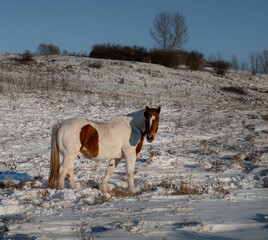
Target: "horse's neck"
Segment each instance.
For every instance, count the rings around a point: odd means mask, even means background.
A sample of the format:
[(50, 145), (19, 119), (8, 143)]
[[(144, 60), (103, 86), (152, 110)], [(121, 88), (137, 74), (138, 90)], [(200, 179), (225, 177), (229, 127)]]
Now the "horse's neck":
[(131, 122), (130, 123), (131, 127), (136, 129), (140, 131), (141, 131), (142, 135), (145, 131), (145, 119), (144, 114), (145, 110), (141, 110), (133, 113), (128, 114), (127, 116), (132, 118)]

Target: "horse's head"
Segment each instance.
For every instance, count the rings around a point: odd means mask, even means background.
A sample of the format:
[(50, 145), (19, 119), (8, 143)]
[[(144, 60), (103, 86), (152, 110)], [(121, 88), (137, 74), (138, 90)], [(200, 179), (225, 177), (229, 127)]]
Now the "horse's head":
[(144, 113), (145, 119), (145, 129), (147, 137), (147, 141), (150, 142), (152, 142), (154, 139), (154, 137), (158, 129), (159, 118), (160, 110), (161, 112), (161, 107), (156, 108), (158, 109), (150, 108), (146, 106), (146, 109)]

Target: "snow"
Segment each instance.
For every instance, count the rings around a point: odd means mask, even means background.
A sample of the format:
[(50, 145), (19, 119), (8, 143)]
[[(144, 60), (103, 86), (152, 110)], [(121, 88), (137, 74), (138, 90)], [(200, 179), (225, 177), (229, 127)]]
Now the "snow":
[[(20, 57), (14, 54), (0, 54), (0, 235), (1, 239), (166, 239), (267, 239), (268, 219), (268, 121), (268, 76), (238, 71), (229, 71), (224, 78), (207, 71), (188, 72), (185, 68), (171, 69), (153, 64), (93, 59), (78, 57), (58, 56), (34, 56), (34, 62), (24, 64), (14, 60)], [(159, 130), (153, 143), (145, 143), (138, 156), (135, 168), (135, 183), (139, 192), (132, 196), (126, 193), (127, 183), (124, 160), (118, 165), (108, 184), (109, 193), (102, 195), (97, 188), (103, 177), (108, 162), (98, 162), (86, 159), (76, 159), (74, 171), (77, 189), (52, 190), (45, 187), (49, 172), (50, 140), (52, 127), (55, 123), (71, 117), (85, 117), (98, 121), (104, 121), (116, 116), (129, 113), (145, 107), (147, 105), (154, 107), (162, 106)], [(222, 87), (242, 87), (248, 95), (222, 91)], [(94, 68), (94, 62), (100, 63), (101, 68)]]

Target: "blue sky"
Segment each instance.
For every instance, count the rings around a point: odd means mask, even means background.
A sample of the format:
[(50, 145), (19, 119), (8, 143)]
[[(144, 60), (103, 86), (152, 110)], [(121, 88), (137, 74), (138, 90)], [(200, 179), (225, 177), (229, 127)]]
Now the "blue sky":
[(125, 45), (137, 45), (152, 48), (155, 44), (149, 33), (155, 14), (165, 11), (172, 13), (180, 12), (185, 17), (188, 28), (189, 41), (182, 48), (186, 50), (197, 50), (204, 53), (207, 58), (212, 52), (215, 56), (218, 52), (228, 61), (233, 53), (241, 60), (248, 60), (248, 56), (251, 51), (258, 52), (268, 48), (268, 0), (263, 0), (94, 0), (0, 0), (0, 53), (13, 52), (20, 53), (26, 50), (35, 52), (39, 43), (52, 43), (59, 46), (61, 50), (65, 49), (71, 52), (90, 52), (92, 45), (102, 43), (113, 43)]

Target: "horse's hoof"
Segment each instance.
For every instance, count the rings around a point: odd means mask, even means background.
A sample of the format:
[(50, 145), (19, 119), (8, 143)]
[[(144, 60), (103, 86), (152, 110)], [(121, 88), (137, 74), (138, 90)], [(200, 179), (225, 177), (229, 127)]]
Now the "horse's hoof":
[(64, 185), (62, 186), (63, 185), (59, 185), (55, 188), (58, 190), (60, 190), (64, 189)]
[(100, 185), (102, 186), (99, 187), (99, 191), (103, 192), (101, 193), (106, 193), (107, 191), (107, 186)]
[(127, 191), (131, 194), (134, 194), (138, 192), (136, 191), (138, 191), (136, 187), (132, 188), (131, 188)]
[(73, 184), (70, 184), (70, 188), (73, 189), (77, 189), (77, 188), (76, 184), (72, 185)]

